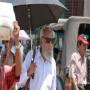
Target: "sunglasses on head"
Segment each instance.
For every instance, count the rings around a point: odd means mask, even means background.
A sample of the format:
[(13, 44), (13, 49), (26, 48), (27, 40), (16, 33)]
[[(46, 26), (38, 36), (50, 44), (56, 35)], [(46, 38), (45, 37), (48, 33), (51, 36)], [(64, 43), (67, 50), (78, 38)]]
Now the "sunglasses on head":
[(49, 44), (51, 42), (53, 45), (55, 42), (55, 38), (43, 37), (44, 38), (46, 43)]

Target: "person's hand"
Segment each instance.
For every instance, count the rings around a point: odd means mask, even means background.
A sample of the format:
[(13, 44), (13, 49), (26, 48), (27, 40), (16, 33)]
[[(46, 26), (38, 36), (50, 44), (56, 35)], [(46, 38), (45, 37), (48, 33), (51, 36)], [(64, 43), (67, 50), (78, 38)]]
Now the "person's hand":
[(16, 46), (19, 42), (19, 36), (20, 26), (19, 26), (17, 21), (15, 21), (14, 24), (14, 29), (13, 33), (15, 40)]
[(34, 74), (35, 71), (37, 66), (36, 67), (36, 63), (31, 63), (30, 67), (27, 73), (27, 74), (29, 77)]

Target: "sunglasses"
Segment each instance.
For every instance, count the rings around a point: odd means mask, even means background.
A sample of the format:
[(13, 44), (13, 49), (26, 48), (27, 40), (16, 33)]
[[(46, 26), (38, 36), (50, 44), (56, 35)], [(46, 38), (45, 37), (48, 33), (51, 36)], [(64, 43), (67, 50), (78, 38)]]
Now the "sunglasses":
[(53, 45), (55, 42), (55, 38), (43, 37), (44, 38), (46, 43), (49, 44), (51, 42)]

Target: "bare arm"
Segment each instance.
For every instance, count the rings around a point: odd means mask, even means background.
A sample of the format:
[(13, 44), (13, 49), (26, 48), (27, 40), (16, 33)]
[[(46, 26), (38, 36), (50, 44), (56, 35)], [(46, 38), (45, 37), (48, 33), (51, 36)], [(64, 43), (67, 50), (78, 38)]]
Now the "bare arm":
[(16, 68), (16, 76), (20, 76), (22, 67), (22, 59), (19, 46), (19, 33), (20, 27), (19, 27), (17, 22), (15, 22), (14, 25), (15, 26), (14, 30), (14, 34), (16, 47), (15, 60), (16, 66), (15, 70)]

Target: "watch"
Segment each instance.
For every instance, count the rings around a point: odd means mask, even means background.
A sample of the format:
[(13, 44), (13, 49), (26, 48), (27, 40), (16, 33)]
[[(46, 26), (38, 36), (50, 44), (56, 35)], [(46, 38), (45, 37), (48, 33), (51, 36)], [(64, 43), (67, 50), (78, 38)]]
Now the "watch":
[(19, 43), (17, 46), (16, 44), (16, 49), (19, 49), (21, 45)]

